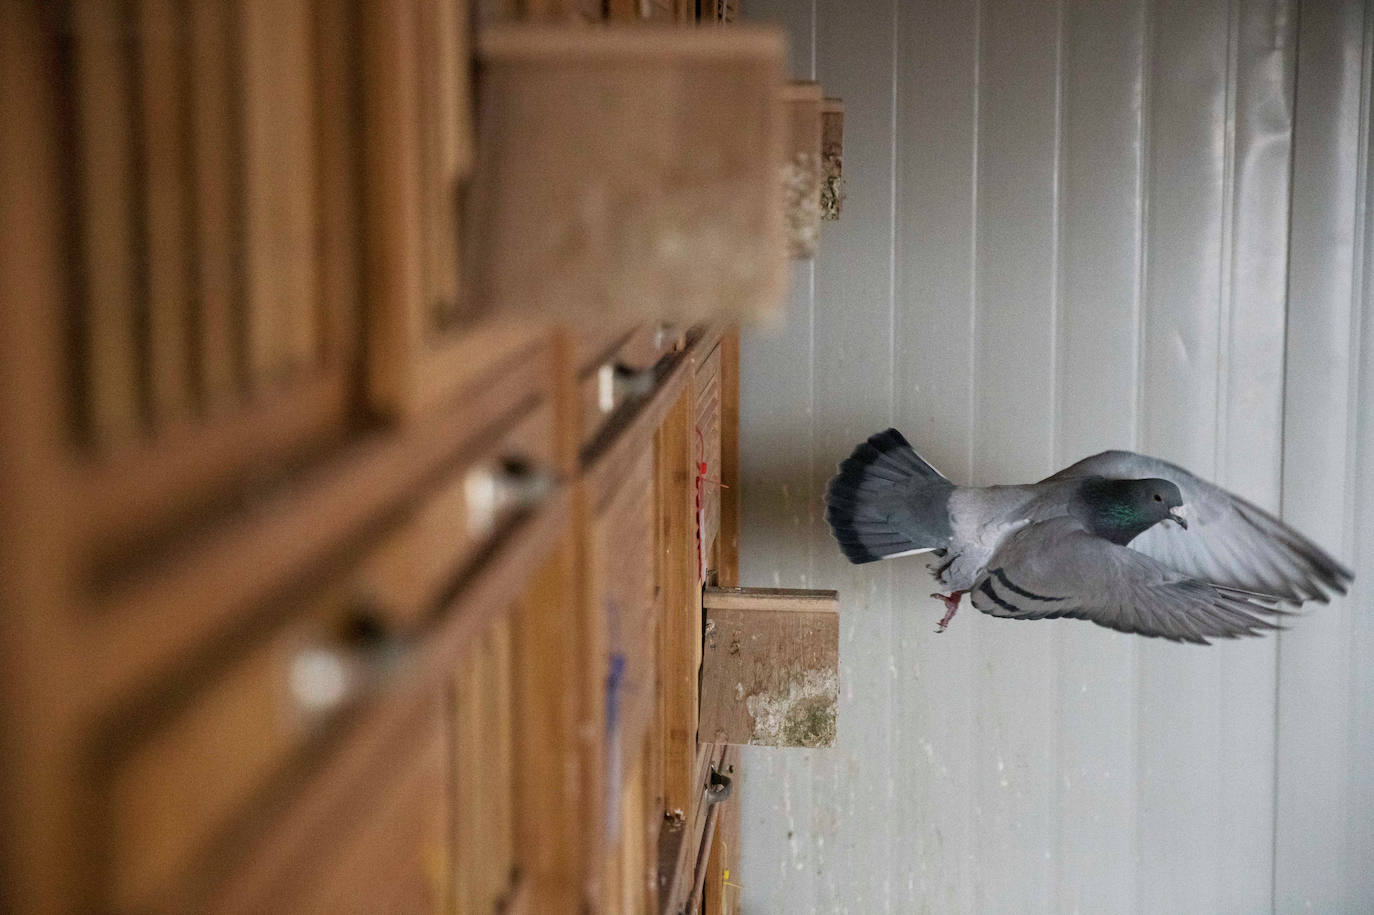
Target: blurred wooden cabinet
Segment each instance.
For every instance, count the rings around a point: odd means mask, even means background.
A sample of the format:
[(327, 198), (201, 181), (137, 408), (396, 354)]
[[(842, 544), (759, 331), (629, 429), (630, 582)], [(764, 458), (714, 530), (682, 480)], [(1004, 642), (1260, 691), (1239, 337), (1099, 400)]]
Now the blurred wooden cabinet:
[[(653, 154), (636, 176), (641, 191), (665, 184), (660, 225), (651, 198), (628, 200), (665, 260), (649, 272), (570, 269), (580, 285), (524, 310), (472, 281), (470, 253), (488, 226), (516, 227), (481, 258), (519, 265), (527, 219), (483, 145), (519, 135), (558, 144), (558, 133), (499, 123), (517, 109), (480, 108), (473, 93), (530, 99), (528, 82), (473, 68), (473, 21), (586, 17), (581, 4), (478, 4), (441, 0), (17, 0), (0, 5), (0, 138), (0, 494), (0, 902), (17, 911), (675, 912), (704, 899), (718, 912), (734, 846), (710, 837), (729, 828), (733, 750), (697, 739), (703, 583), (736, 585), (737, 340), (725, 317), (776, 300), (783, 256), (777, 188), (782, 41), (769, 33), (537, 34), (531, 45), (511, 31), (487, 42), (492, 54), (553, 48), (564, 74), (634, 110), (675, 99), (677, 134), (625, 121), (619, 143)], [(675, 209), (699, 181), (721, 190), (756, 172), (763, 184), (729, 206), (716, 235), (710, 213)], [(591, 10), (615, 18), (691, 19), (687, 6), (659, 2)], [(605, 69), (606, 61), (633, 60), (641, 77), (657, 55), (675, 66), (640, 86)], [(741, 230), (750, 234), (746, 276), (730, 265)], [(469, 205), (475, 184), (499, 204), (496, 216)], [(719, 114), (710, 143), (692, 145), (691, 129)], [(600, 192), (584, 182), (562, 198), (586, 206)], [(689, 312), (670, 315), (664, 298), (686, 288)], [(712, 153), (695, 163), (678, 146)]]

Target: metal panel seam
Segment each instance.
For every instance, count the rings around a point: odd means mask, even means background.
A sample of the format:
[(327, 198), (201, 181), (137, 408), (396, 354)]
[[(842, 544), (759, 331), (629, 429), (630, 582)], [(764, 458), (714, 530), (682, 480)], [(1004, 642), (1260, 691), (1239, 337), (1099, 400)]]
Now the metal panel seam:
[[(1146, 0), (1142, 5), (1142, 46), (1138, 109), (1139, 127), (1139, 145), (1137, 153), (1137, 197), (1139, 205), (1137, 240), (1137, 288), (1134, 304), (1136, 337), (1134, 342), (1135, 360), (1133, 371), (1135, 382), (1133, 448), (1142, 448), (1145, 386), (1143, 377), (1144, 355), (1148, 316), (1145, 304), (1148, 288), (1147, 260), (1149, 251), (1150, 185), (1151, 149), (1150, 138), (1153, 72), (1151, 62), (1154, 45), (1154, 25), (1153, 2)], [(1131, 705), (1133, 755), (1132, 766), (1137, 779), (1134, 792), (1131, 846), (1133, 860), (1139, 861), (1142, 844), (1141, 802), (1139, 781), (1142, 759), (1140, 736), (1140, 697), (1144, 675), (1138, 647), (1132, 651), (1135, 701)], [(1138, 912), (1140, 907), (1139, 867), (1132, 869), (1134, 886), (1132, 891), (1133, 909)]]
[(1219, 256), (1217, 336), (1215, 403), (1214, 407), (1216, 434), (1213, 445), (1213, 459), (1216, 476), (1228, 482), (1226, 457), (1229, 452), (1229, 431), (1231, 372), (1231, 335), (1233, 331), (1233, 305), (1236, 226), (1235, 185), (1236, 128), (1239, 69), (1237, 57), (1239, 50), (1240, 5), (1234, 0), (1227, 0), (1228, 21), (1226, 59), (1221, 237)]
[[(1052, 364), (1050, 401), (1051, 417), (1050, 455), (1052, 468), (1057, 469), (1062, 463), (1061, 427), (1062, 423), (1063, 369), (1062, 271), (1063, 223), (1063, 144), (1065, 67), (1064, 54), (1064, 0), (1056, 0), (1055, 89), (1051, 219), (1052, 223), (1051, 314), (1050, 355)], [(1056, 819), (1054, 834), (1055, 850), (1053, 866), (1049, 868), (1047, 894), (1052, 906), (1060, 897), (1064, 847), (1064, 832), (1062, 820)], [(1055, 717), (1050, 746), (1050, 769), (1056, 772), (1062, 755), (1063, 733), (1065, 717), (1062, 691), (1056, 691), (1053, 712)], [(1063, 632), (1054, 632), (1050, 641), (1050, 670), (1063, 677)], [(1060, 777), (1050, 779), (1053, 810), (1062, 810), (1063, 784)]]
[[(1292, 243), (1293, 222), (1294, 176), (1297, 158), (1298, 93), (1301, 76), (1302, 2), (1294, 3), (1293, 45), (1293, 111), (1290, 129), (1289, 181), (1286, 230), (1287, 262), (1285, 273), (1284, 317), (1282, 359), (1280, 370), (1279, 464), (1278, 471), (1277, 513), (1282, 516), (1285, 503), (1285, 477), (1288, 399), (1287, 392), (1289, 357), (1289, 323), (1291, 319), (1291, 304), (1293, 248)], [(1271, 820), (1271, 866), (1270, 883), (1271, 913), (1277, 913), (1278, 879), (1278, 845), (1280, 806), (1278, 802), (1280, 785), (1282, 717), (1279, 713), (1283, 670), (1282, 657), (1284, 641), (1282, 630), (1274, 633), (1274, 699), (1275, 721), (1273, 731), (1273, 808)]]

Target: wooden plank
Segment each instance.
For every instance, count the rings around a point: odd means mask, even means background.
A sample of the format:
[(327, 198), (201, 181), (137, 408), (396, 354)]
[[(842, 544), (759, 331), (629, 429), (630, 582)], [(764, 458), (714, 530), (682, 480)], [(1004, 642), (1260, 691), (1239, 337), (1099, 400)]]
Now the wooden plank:
[[(721, 810), (708, 862), (703, 897), (703, 912), (707, 915), (732, 915), (739, 910), (740, 885), (737, 881), (740, 850), (741, 807), (742, 801), (738, 795), (734, 795), (721, 803)], [(723, 773), (731, 778), (736, 789), (741, 784), (740, 749), (729, 745), (723, 757)]]
[(698, 686), (697, 677), (701, 625), (695, 567), (694, 498), (691, 469), (691, 406), (689, 392), (684, 391), (665, 417), (656, 434), (656, 480), (658, 507), (659, 578), (663, 612), (660, 631), (659, 666), (664, 769), (663, 798), (668, 815), (686, 816), (693, 793), (693, 764), (696, 754)]
[(620, 856), (619, 869), (620, 882), (619, 893), (620, 899), (619, 910), (629, 915), (646, 911), (648, 865), (644, 826), (644, 779), (646, 775), (643, 752), (633, 754), (637, 761), (628, 769), (621, 798)]
[(720, 476), (721, 484), (719, 529), (717, 535), (717, 582), (724, 586), (739, 586), (739, 545), (741, 485), (739, 435), (740, 413), (740, 341), (738, 328), (733, 326), (724, 332), (720, 342), (721, 426), (720, 455)]
[(701, 579), (706, 580), (718, 563), (715, 546), (720, 524), (720, 510), (723, 482), (721, 478), (721, 397), (720, 346), (699, 361), (694, 379), (694, 432), (692, 445), (696, 519), (695, 545), (701, 554), (698, 562)]
[(190, 229), (189, 136), (190, 90), (187, 79), (188, 41), (180, 10), (174, 0), (138, 0), (137, 29), (140, 58), (140, 105), (144, 176), (142, 186), (148, 311), (148, 350), (151, 404), (154, 426), (183, 422), (192, 413), (196, 375), (193, 370), (192, 329), (191, 266), (186, 238)]
[(366, 293), (370, 302), (366, 330), (368, 334), (367, 384), (369, 407), (385, 416), (404, 415), (412, 402), (413, 373), (418, 355), (415, 348), (422, 336), (424, 250), (421, 157), (422, 142), (418, 90), (418, 37), (412, 6), (399, 0), (364, 5), (363, 45), (366, 210), (367, 214)]
[(723, 759), (724, 745), (703, 743), (698, 745), (693, 771), (694, 794), (690, 808), (680, 821), (675, 818), (666, 823), (660, 834), (658, 863), (659, 907), (661, 913), (678, 913), (692, 889), (694, 872), (706, 823), (707, 806), (704, 801), (709, 783), (710, 768)]
[(488, 839), (485, 817), (489, 801), (483, 794), (484, 768), (482, 756), (485, 736), (482, 725), (481, 705), (484, 665), (484, 641), (480, 635), (458, 662), (454, 690), (454, 740), (452, 777), (455, 785), (454, 907), (456, 911), (473, 912), (489, 911), (485, 899)]
[(587, 571), (575, 579), (578, 624), (574, 650), (581, 673), (575, 688), (579, 695), (580, 714), (578, 719), (580, 775), (579, 793), (586, 799), (587, 813), (582, 825), (583, 857), (579, 884), (583, 903), (595, 910), (602, 904), (603, 894), (600, 867), (607, 846), (605, 810), (606, 726), (606, 687), (609, 670), (607, 659), (607, 621), (599, 600), (600, 583), (594, 565), (596, 558), (593, 548), (591, 531), (595, 510), (589, 485), (583, 477), (573, 483), (572, 515), (576, 539), (576, 566)]
[(316, 198), (313, 18), (311, 8), (300, 4), (279, 5), (268, 0), (243, 0), (240, 38), (243, 81), (244, 169), (247, 352), (251, 386), (259, 394), (276, 387), (296, 371), (309, 367), (317, 351), (317, 312), (318, 280)]
[(423, 311), (414, 325), (420, 332), (418, 359), (431, 336), (444, 335), (446, 328), (459, 320), (465, 310), (459, 275), (459, 184), (465, 151), (459, 122), (468, 102), (459, 85), (466, 72), (466, 46), (461, 44), (462, 4), (447, 0), (423, 0), (415, 5), (418, 63), (416, 71), (420, 113), (421, 237), (424, 261)]
[(515, 744), (514, 678), (512, 635), (512, 611), (493, 622), (491, 679), (483, 685), (493, 709), (490, 738), (492, 752), (478, 763), (487, 768), (493, 776), (493, 786), (490, 801), (494, 809), (496, 827), (492, 842), (490, 867), (496, 882), (499, 902), (507, 897), (520, 867), (523, 849), (516, 841), (517, 825), (516, 768), (520, 763)]
[(557, 885), (574, 896), (585, 862), (581, 823), (591, 817), (594, 806), (581, 792), (579, 758), (582, 697), (574, 686), (585, 671), (576, 652), (568, 649), (578, 641), (578, 614), (568, 611), (568, 593), (576, 594), (586, 571), (576, 562), (576, 546), (567, 527), (557, 545), (529, 577), (518, 610), (515, 668), (518, 715), (518, 839), (527, 873), (540, 885)]
[(834, 591), (803, 592), (774, 589), (720, 591), (708, 588), (705, 593), (705, 645), (703, 653), (699, 739), (728, 743), (773, 746), (833, 746), (839, 686), (838, 600)]
[(81, 162), (79, 168), (83, 197), (81, 228), (85, 282), (82, 333), (87, 383), (85, 406), (90, 434), (99, 445), (119, 445), (137, 436), (146, 417), (141, 403), (138, 331), (141, 318), (140, 259), (132, 215), (138, 188), (135, 169), (135, 90), (131, 83), (133, 46), (130, 40), (125, 6), (112, 3), (78, 3), (73, 6), (76, 63), (75, 84)]
[(787, 589), (777, 588), (739, 588), (709, 587), (703, 591), (703, 608), (708, 611), (717, 610), (770, 611), (783, 612), (839, 612), (838, 593), (832, 590)]
[(320, 328), (317, 357), (328, 370), (355, 373), (361, 310), (363, 232), (361, 186), (363, 136), (358, 103), (362, 89), (357, 63), (356, 5), (350, 0), (316, 0), (316, 24), (317, 108), (323, 115), (316, 119), (319, 181), (318, 214), (320, 236), (319, 263), (320, 292), (317, 313)]
[[(541, 404), (518, 416), (510, 417), (499, 430), (492, 430), (469, 460), (462, 461), (412, 496), (412, 505), (388, 530), (369, 538), (369, 553), (355, 564), (350, 575), (356, 593), (375, 611), (394, 621), (425, 621), (446, 589), (451, 587), (457, 575), (499, 536), (510, 523), (531, 506), (527, 503), (553, 484), (552, 456), (549, 452), (553, 422), (551, 405)], [(526, 469), (518, 477), (505, 468), (516, 462)]]
[[(0, 247), (0, 434), (0, 642), (7, 647), (0, 679), (0, 712), (7, 733), (0, 745), (0, 831), (5, 837), (0, 869), (5, 905), (15, 911), (91, 911), (89, 863), (79, 858), (80, 844), (72, 840), (88, 828), (90, 812), (71, 789), (85, 770), (85, 760), (72, 751), (69, 692), (53, 685), (76, 682), (82, 674), (81, 660), (64, 637), (73, 615), (70, 525), (74, 494), (58, 472), (73, 448), (72, 405), (83, 392), (73, 391), (67, 360), (75, 329), (64, 321), (74, 304), (73, 267), (87, 249), (86, 223), (70, 227), (62, 204), (82, 180), (71, 152), (72, 125), (64, 118), (78, 85), (64, 85), (57, 61), (53, 11), (41, 2), (0, 3), (0, 183), (0, 223), (7, 233)], [(98, 115), (117, 120), (126, 114), (123, 105)]]
[(242, 239), (239, 233), (242, 203), (240, 136), (234, 123), (239, 103), (234, 36), (234, 7), (220, 0), (191, 0), (188, 12), (192, 104), (191, 119), (195, 205), (194, 222), (196, 281), (198, 383), (203, 411), (212, 416), (224, 412), (241, 400), (243, 382), (243, 278), (240, 265)]

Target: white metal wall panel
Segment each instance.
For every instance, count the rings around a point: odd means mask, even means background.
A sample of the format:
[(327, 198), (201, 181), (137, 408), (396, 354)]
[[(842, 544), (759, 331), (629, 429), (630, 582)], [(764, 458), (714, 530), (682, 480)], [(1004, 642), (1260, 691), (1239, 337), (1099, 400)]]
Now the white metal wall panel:
[[(1374, 501), (1351, 505), (1358, 492), (1368, 498), (1369, 476), (1353, 480), (1353, 470), (1369, 472), (1371, 453), (1354, 451), (1360, 424), (1368, 424), (1370, 401), (1355, 398), (1360, 328), (1374, 322), (1374, 312), (1359, 309), (1370, 238), (1363, 233), (1368, 187), (1370, 9), (1360, 2), (1304, 3), (1301, 9), (1294, 158), (1284, 443), (1283, 507), (1286, 516), (1318, 540), (1352, 557), (1371, 544), (1354, 544), (1349, 526), (1374, 508)], [(1275, 901), (1279, 910), (1353, 911), (1352, 900), (1374, 900), (1368, 823), (1374, 816), (1368, 793), (1359, 808), (1353, 786), (1367, 783), (1374, 759), (1369, 753), (1370, 653), (1370, 564), (1357, 567), (1357, 588), (1351, 598), (1309, 614), (1279, 639), (1277, 795)]]
[[(985, 483), (1041, 478), (1051, 472), (1054, 428), (1054, 366), (1057, 240), (1056, 232), (1058, 7), (1053, 3), (1026, 4), (1013, 0), (987, 0), (980, 23), (976, 150), (974, 375), (977, 391), (973, 407), (973, 480)], [(1031, 910), (1044, 910), (1048, 904), (1054, 840), (1054, 786), (1056, 779), (1052, 721), (1056, 694), (1056, 632), (1049, 628), (973, 626), (974, 648), (983, 663), (975, 682), (975, 785), (973, 820), (976, 856), (998, 864), (975, 872), (974, 910), (989, 912), (1015, 897)]]
[[(923, 444), (926, 458), (952, 478), (968, 479), (972, 464), (973, 316), (976, 84), (978, 64), (978, 9), (964, 0), (924, 0), (899, 5), (897, 149), (936, 148), (938, 156), (898, 156), (896, 276), (894, 423)], [(896, 817), (904, 824), (898, 837), (898, 902), (893, 911), (972, 912), (974, 878), (981, 870), (974, 823), (975, 739), (977, 656), (973, 649), (973, 628), (960, 624), (937, 636), (928, 595), (934, 588), (922, 561), (891, 562), (897, 632), (896, 716), (888, 725), (895, 733), (898, 750)], [(827, 236), (848, 230), (843, 222), (826, 227)]]
[[(810, 366), (810, 412), (778, 418), (795, 421), (803, 415), (811, 436), (807, 448), (792, 448), (789, 439), (771, 439), (786, 455), (763, 442), (743, 442), (742, 467), (783, 464), (807, 454), (806, 463), (783, 472), (793, 480), (801, 468), (813, 482), (809, 489), (784, 494), (775, 486), (759, 494), (776, 516), (781, 497), (785, 513), (803, 505), (811, 524), (792, 540), (793, 550), (809, 552), (815, 579), (831, 581), (851, 596), (840, 634), (840, 667), (845, 672), (839, 707), (842, 732), (836, 749), (795, 754), (751, 753), (745, 764), (755, 784), (770, 783), (778, 787), (745, 811), (745, 831), (760, 838), (744, 852), (743, 870), (769, 874), (757, 889), (746, 889), (747, 906), (763, 911), (895, 912), (896, 823), (890, 814), (896, 803), (896, 754), (891, 703), (897, 681), (889, 577), (852, 569), (829, 543), (815, 494), (833, 471), (833, 451), (890, 419), (892, 405), (893, 84), (890, 75), (894, 50), (894, 3), (869, 1), (808, 9), (781, 3), (771, 11), (793, 36), (815, 35), (815, 46), (793, 50), (794, 73), (821, 79), (830, 93), (845, 97), (845, 170), (849, 188), (843, 212), (858, 230), (834, 237), (815, 263), (814, 286), (799, 297), (814, 303), (806, 355), (754, 338), (745, 342), (744, 362), (766, 351), (796, 363), (782, 378), (764, 379), (752, 372), (742, 388), (742, 409), (776, 410), (773, 392), (792, 404), (797, 367)], [(773, 581), (774, 569), (745, 554), (740, 572), (747, 581)], [(770, 9), (758, 3), (750, 14), (767, 15)], [(887, 79), (873, 79), (875, 69), (889, 72)], [(746, 514), (751, 532), (758, 529), (751, 512)]]
[(798, 267), (790, 318), (780, 333), (748, 335), (743, 353), (743, 574), (753, 582), (838, 587), (844, 598), (840, 743), (833, 751), (747, 753), (743, 905), (756, 912), (1191, 911), (1365, 911), (1374, 898), (1374, 623), (1364, 579), (1351, 599), (1307, 614), (1280, 637), (1200, 649), (1144, 641), (1075, 622), (1014, 625), (964, 610), (944, 636), (933, 632), (940, 610), (919, 558), (851, 568), (827, 539), (819, 499), (825, 478), (858, 439), (893, 422), (956, 481), (1028, 480), (1104, 446), (1137, 447), (1181, 462), (1284, 514), (1366, 574), (1374, 560), (1374, 414), (1374, 306), (1370, 277), (1369, 92), (1374, 22), (1367, 3), (1125, 1), (1018, 4), (1000, 0), (798, 4), (751, 2), (750, 17), (783, 21), (796, 40), (793, 69), (845, 97), (848, 198), (842, 222), (826, 225), (814, 273)]
[[(834, 235), (816, 260), (815, 383), (815, 473), (821, 485), (833, 471), (835, 451), (890, 418), (892, 407), (893, 84), (890, 76), (894, 52), (894, 0), (816, 4), (816, 76), (830, 92), (845, 99), (845, 171), (850, 180), (843, 212), (858, 214), (858, 232)], [(815, 906), (818, 910), (857, 913), (893, 909), (897, 822), (889, 815), (895, 803), (897, 758), (895, 753), (892, 700), (898, 681), (892, 646), (894, 621), (890, 575), (851, 567), (833, 548), (821, 522), (816, 528), (816, 575), (853, 594), (852, 611), (841, 621), (839, 665), (844, 672), (838, 714), (846, 732), (834, 750), (814, 754), (816, 777), (827, 797), (814, 822), (824, 839)], [(852, 861), (872, 862), (861, 871), (843, 865)]]
[[(1208, 477), (1215, 474), (1216, 380), (1225, 176), (1228, 24), (1225, 4), (1177, 1), (1155, 3), (1151, 11), (1151, 53), (1147, 60), (1147, 213), (1141, 375), (1139, 386), (1142, 450), (1178, 462)], [(1217, 911), (1217, 865), (1225, 850), (1220, 829), (1222, 660), (1216, 651), (1179, 651), (1175, 645), (1147, 642), (1138, 647), (1140, 662), (1137, 745), (1139, 899), (1142, 912)]]
[[(1109, 3), (1084, 0), (1065, 4), (1061, 126), (1059, 338), (1057, 348), (1057, 407), (1056, 466), (1109, 447), (1136, 445), (1139, 322), (1144, 208), (1141, 201), (1143, 175), (1144, 61), (1147, 19), (1145, 1)], [(1057, 738), (1058, 840), (1055, 859), (1057, 891), (1050, 908), (1059, 912), (1130, 912), (1135, 903), (1135, 830), (1136, 796), (1136, 692), (1138, 639), (1064, 625), (1060, 637)]]
[[(1247, 2), (1232, 5), (1229, 44), (1228, 151), (1219, 312), (1216, 480), (1267, 509), (1278, 511), (1281, 486), (1283, 342), (1284, 336), (1296, 9), (1289, 2)], [(1218, 911), (1253, 912), (1268, 907), (1272, 899), (1276, 640), (1264, 638), (1226, 646), (1221, 650), (1219, 835), (1221, 843), (1216, 859)]]

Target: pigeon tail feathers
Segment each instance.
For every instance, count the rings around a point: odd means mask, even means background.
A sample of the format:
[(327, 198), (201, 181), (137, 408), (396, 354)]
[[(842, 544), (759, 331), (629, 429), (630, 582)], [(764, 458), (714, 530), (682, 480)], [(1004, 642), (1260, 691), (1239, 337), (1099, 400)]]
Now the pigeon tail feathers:
[(954, 485), (918, 455), (897, 429), (888, 429), (863, 441), (839, 467), (839, 473), (829, 481), (826, 493), (826, 519), (845, 556), (856, 565), (901, 555), (941, 549), (947, 545), (950, 533), (946, 504)]

